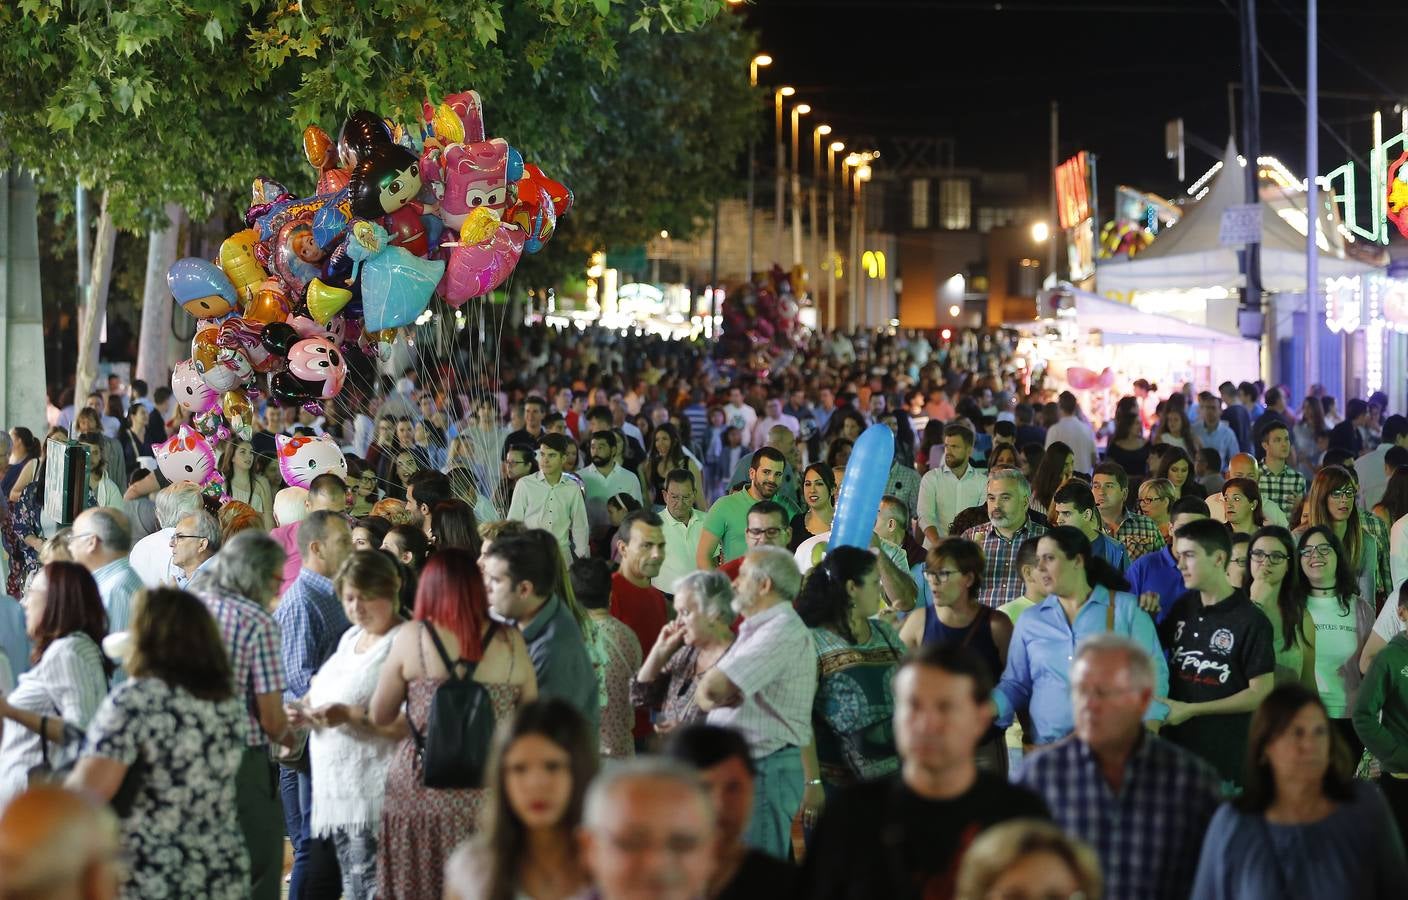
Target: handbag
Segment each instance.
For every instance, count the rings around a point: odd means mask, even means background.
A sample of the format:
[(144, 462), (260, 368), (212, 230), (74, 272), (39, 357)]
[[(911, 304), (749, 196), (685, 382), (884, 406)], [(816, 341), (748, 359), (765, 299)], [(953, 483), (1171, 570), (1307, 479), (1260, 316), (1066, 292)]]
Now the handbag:
[[(488, 688), (472, 679), (477, 664), (463, 660), (451, 661), (435, 628), (425, 626), (447, 672), (447, 680), (438, 687), (432, 697), (425, 730), (420, 732), (408, 714), (407, 720), (421, 762), (422, 782), (427, 788), (458, 789), (482, 787), (490, 746), (496, 723), (492, 700)], [(483, 644), (488, 646), (499, 624), (492, 622)]]
[[(77, 757), (61, 763), (51, 759), (49, 749), (49, 741), (46, 736), (48, 716), (40, 715), (39, 734), (41, 746), (41, 762), (28, 770), (28, 786), (52, 785), (61, 787), (76, 765)], [(75, 740), (82, 742), (84, 734), (78, 729), (64, 721), (63, 726), (64, 739), (61, 746), (66, 745)]]
[(293, 747), (287, 749), (278, 744), (269, 744), (269, 752), (271, 759), (280, 767), (303, 774), (311, 774), (311, 762), (308, 755), (308, 744), (311, 731), (307, 729), (295, 732), (296, 741)]

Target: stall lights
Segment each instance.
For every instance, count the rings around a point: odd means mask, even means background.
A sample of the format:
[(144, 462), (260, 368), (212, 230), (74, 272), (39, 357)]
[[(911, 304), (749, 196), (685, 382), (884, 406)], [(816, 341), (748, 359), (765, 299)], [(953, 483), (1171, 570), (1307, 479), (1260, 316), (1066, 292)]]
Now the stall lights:
[(1369, 393), (1381, 390), (1383, 386), (1384, 325), (1381, 320), (1371, 320), (1366, 330), (1366, 380)]
[[(1325, 324), (1333, 332), (1352, 332), (1358, 329), (1361, 323), (1365, 292), (1360, 276), (1327, 278), (1325, 297)], [(1377, 285), (1372, 284), (1370, 290), (1377, 293)]]

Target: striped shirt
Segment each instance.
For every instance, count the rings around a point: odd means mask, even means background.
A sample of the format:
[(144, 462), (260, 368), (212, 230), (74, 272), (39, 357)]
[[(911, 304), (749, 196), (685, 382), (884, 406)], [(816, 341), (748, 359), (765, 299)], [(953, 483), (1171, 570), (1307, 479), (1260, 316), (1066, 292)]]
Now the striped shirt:
[(742, 704), (732, 707), (718, 707), (708, 713), (707, 724), (735, 728), (748, 739), (754, 758), (760, 759), (788, 746), (803, 747), (812, 739), (812, 709), (818, 682), (817, 659), (812, 634), (789, 603), (782, 602), (743, 620), (737, 639), (715, 666), (742, 694)]
[(967, 529), (961, 536), (980, 545), (985, 559), (985, 567), (982, 586), (978, 598), (979, 603), (995, 609), (1022, 596), (1025, 588), (1016, 559), (1021, 546), (1027, 539), (1047, 534), (1048, 528), (1029, 519), (1010, 539), (1004, 537), (990, 522)]
[(115, 633), (127, 630), (131, 615), (132, 601), (136, 593), (144, 587), (142, 579), (130, 564), (127, 557), (122, 557), (99, 568), (92, 573), (108, 616), (108, 633)]
[(1129, 554), (1129, 558), (1132, 562), (1149, 553), (1164, 549), (1165, 543), (1157, 524), (1150, 518), (1138, 513), (1126, 513), (1118, 526), (1112, 529), (1107, 523), (1102, 522), (1105, 533), (1124, 544)]
[(281, 692), (287, 687), (282, 660), (279, 627), (273, 616), (261, 606), (239, 595), (212, 591), (203, 592), (201, 598), (214, 617), (230, 657), (233, 683), (242, 691), (247, 702), (249, 726), (246, 736), (248, 747), (263, 747), (268, 741), (257, 715), (257, 698), (261, 695)]
[(1119, 791), (1111, 789), (1091, 748), (1074, 736), (1026, 759), (1015, 780), (1043, 796), (1057, 826), (1095, 848), (1105, 880), (1105, 895), (1112, 898), (1150, 898), (1154, 900), (1185, 900), (1190, 894), (1204, 835), (1219, 801), (1217, 774), (1198, 757), (1155, 735), (1146, 732), (1126, 762)]
[(336, 651), (340, 637), (350, 625), (330, 579), (305, 567), (283, 595), (273, 616), (280, 630), (283, 662), (287, 683), (283, 696), (289, 703), (307, 694), (313, 676), (326, 660)]
[(1260, 470), (1259, 487), (1262, 496), (1273, 501), (1289, 515), (1307, 490), (1307, 481), (1304, 475), (1287, 464), (1279, 473), (1274, 473), (1264, 467)]

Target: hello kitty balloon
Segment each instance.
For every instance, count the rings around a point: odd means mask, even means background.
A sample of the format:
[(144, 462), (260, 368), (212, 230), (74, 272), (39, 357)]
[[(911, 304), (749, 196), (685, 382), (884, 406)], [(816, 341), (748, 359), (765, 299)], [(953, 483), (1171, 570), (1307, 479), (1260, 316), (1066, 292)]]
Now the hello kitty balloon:
[(214, 454), (204, 435), (183, 424), (176, 435), (164, 442), (152, 445), (160, 472), (171, 482), (189, 481), (204, 486), (220, 477)]
[(286, 485), (308, 489), (315, 478), (322, 474), (331, 473), (346, 481), (348, 476), (346, 460), (336, 441), (329, 435), (312, 438), (301, 436), (290, 437), (276, 434), (275, 439), (280, 472)]
[(188, 359), (177, 363), (173, 370), (171, 385), (173, 394), (178, 404), (187, 411), (199, 415), (214, 409), (219, 403), (219, 393), (206, 383), (193, 361)]

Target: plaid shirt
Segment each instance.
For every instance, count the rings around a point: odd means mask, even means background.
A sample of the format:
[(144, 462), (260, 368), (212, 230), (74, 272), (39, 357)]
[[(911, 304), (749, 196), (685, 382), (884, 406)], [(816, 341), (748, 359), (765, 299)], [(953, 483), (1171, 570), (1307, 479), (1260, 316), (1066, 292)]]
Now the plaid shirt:
[(257, 697), (264, 694), (282, 692), (286, 685), (282, 660), (279, 627), (273, 616), (261, 606), (239, 595), (206, 590), (200, 596), (214, 618), (230, 657), (233, 682), (245, 696), (249, 728), (246, 735), (247, 746), (262, 747), (269, 742), (257, 717)]
[(1157, 524), (1150, 518), (1140, 513), (1126, 513), (1118, 527), (1111, 529), (1107, 523), (1102, 522), (1105, 533), (1124, 544), (1128, 551), (1131, 563), (1144, 555), (1164, 548), (1165, 543)]
[(350, 625), (330, 579), (304, 567), (296, 579), (285, 592), (273, 616), (281, 629), (283, 662), (288, 681), (283, 695), (286, 701), (296, 700), (307, 694), (313, 675), (336, 650), (340, 638)]
[(1391, 590), (1393, 585), (1390, 560), (1390, 542), (1389, 527), (1374, 513), (1361, 513), (1359, 517), (1363, 530), (1373, 537), (1378, 546), (1377, 559), (1376, 586), (1378, 593), (1384, 594)]
[(991, 523), (974, 526), (963, 533), (962, 537), (980, 545), (985, 559), (983, 583), (978, 599), (983, 605), (996, 608), (1022, 596), (1025, 588), (1016, 559), (1021, 546), (1028, 538), (1038, 537), (1047, 533), (1048, 528), (1035, 522), (1028, 518), (1025, 525), (1015, 533), (1010, 541), (1003, 537)]
[(708, 724), (735, 728), (747, 738), (755, 760), (787, 747), (803, 747), (812, 740), (812, 710), (818, 683), (818, 661), (812, 634), (789, 603), (782, 602), (743, 620), (739, 627), (738, 638), (714, 667), (737, 687), (743, 699), (738, 706), (716, 708), (707, 714)]
[(1048, 805), (1056, 825), (1095, 848), (1105, 877), (1105, 895), (1112, 898), (1154, 898), (1158, 900), (1183, 900), (1190, 897), (1204, 834), (1219, 802), (1219, 782), (1213, 769), (1194, 755), (1152, 734), (1145, 734), (1125, 766), (1120, 791), (1112, 791), (1088, 745), (1074, 737), (1027, 758), (1015, 780), (1040, 794)]
[(1287, 465), (1279, 474), (1273, 473), (1264, 467), (1260, 470), (1259, 487), (1262, 496), (1275, 502), (1287, 515), (1291, 515), (1296, 504), (1307, 492), (1307, 480), (1302, 473)]

